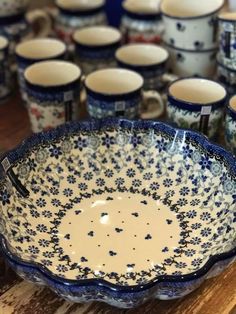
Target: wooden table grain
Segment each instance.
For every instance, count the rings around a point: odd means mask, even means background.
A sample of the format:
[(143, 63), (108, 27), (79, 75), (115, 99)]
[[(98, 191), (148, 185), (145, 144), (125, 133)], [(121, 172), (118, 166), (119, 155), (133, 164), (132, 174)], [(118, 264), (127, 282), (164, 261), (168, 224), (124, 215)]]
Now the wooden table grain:
[[(134, 314), (207, 314), (236, 314), (236, 265), (233, 265), (219, 276), (208, 280), (198, 289), (189, 295), (181, 299), (170, 301), (162, 301), (156, 300), (149, 302), (138, 308), (130, 310), (120, 310), (102, 303), (74, 304), (63, 300), (47, 288), (29, 283), (21, 279), (11, 270), (6, 271), (5, 277), (0, 280), (0, 314), (121, 314), (125, 313)], [(8, 102), (0, 105), (0, 150), (6, 151), (12, 149), (31, 133), (27, 113), (22, 105), (17, 95)], [(3, 269), (4, 265), (1, 261), (0, 268)]]

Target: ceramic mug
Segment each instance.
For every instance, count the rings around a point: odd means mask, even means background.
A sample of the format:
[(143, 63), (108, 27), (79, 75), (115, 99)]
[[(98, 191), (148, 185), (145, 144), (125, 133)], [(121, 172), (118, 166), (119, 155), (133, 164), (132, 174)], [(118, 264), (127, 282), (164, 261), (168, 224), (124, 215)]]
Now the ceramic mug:
[(12, 77), (10, 69), (9, 50), (9, 43), (7, 39), (7, 38), (0, 36), (0, 102), (2, 102), (6, 99), (8, 98), (12, 91)]
[[(27, 13), (20, 13), (16, 15), (0, 16), (0, 35), (7, 37), (9, 41), (10, 45), (9, 50), (10, 48), (10, 55), (14, 56), (15, 47), (18, 42), (35, 37), (45, 37), (50, 34), (51, 30), (51, 20), (48, 14), (41, 10), (35, 10)], [(33, 27), (36, 22), (39, 26), (39, 30), (36, 34), (32, 31)], [(13, 59), (12, 64), (14, 61), (14, 57)]]
[(230, 99), (229, 104), (227, 110), (226, 117), (225, 130), (225, 139), (227, 147), (235, 154), (236, 154), (236, 96), (234, 96)]
[(80, 66), (84, 74), (86, 75), (96, 70), (105, 68), (110, 67), (115, 67), (116, 64), (115, 59), (115, 53), (117, 49), (121, 43), (121, 33), (116, 29), (111, 27), (105, 26), (96, 26), (92, 27), (87, 27), (76, 31), (73, 35), (73, 40), (75, 44), (75, 59), (76, 63)]
[(219, 23), (220, 43), (220, 47), (218, 57), (219, 62), (223, 65), (231, 69), (232, 69), (236, 70), (236, 12), (222, 12), (218, 17)]
[(198, 78), (184, 78), (186, 79), (181, 79), (174, 82), (169, 86), (168, 93), (168, 98), (167, 111), (169, 120), (174, 123), (179, 127), (198, 130), (211, 138), (216, 136), (222, 121), (227, 94), (225, 88), (218, 83), (210, 80)]
[(164, 29), (159, 8), (160, 0), (125, 0), (123, 4), (124, 15), (121, 21), (121, 29), (124, 39), (124, 43), (141, 43), (139, 42), (148, 43), (154, 43), (159, 44), (161, 41)]
[(176, 48), (170, 45), (164, 44), (170, 55), (169, 64), (170, 70), (176, 75), (180, 77), (184, 77), (195, 76), (201, 77), (212, 78), (216, 71), (216, 67), (217, 63), (216, 61), (217, 49), (204, 50), (200, 51), (188, 50)]
[(165, 28), (164, 41), (169, 44), (175, 47), (190, 50), (207, 50), (217, 48), (218, 44), (217, 31), (217, 15), (224, 4), (224, 0), (201, 0), (195, 1), (183, 0), (179, 1), (173, 0), (165, 0), (161, 2), (161, 10)]
[(78, 119), (78, 114), (80, 98), (80, 90), (81, 70), (75, 65), (69, 62), (52, 60), (54, 61), (44, 61), (33, 64), (25, 70), (24, 75), (26, 82), (26, 89), (28, 105), (27, 106), (31, 123), (32, 129), (34, 133), (53, 128), (66, 122)]
[(66, 45), (62, 42), (56, 39), (48, 38), (40, 38), (38, 39), (34, 39), (20, 43), (16, 47), (15, 54), (16, 52), (17, 65), (18, 79), (21, 91), (22, 98), (25, 103), (27, 103), (27, 95), (25, 91), (25, 85), (24, 72), (27, 67), (37, 62), (42, 61), (53, 59), (66, 59)]
[(90, 116), (94, 118), (117, 117), (123, 117), (131, 119), (139, 118), (142, 101), (147, 101), (150, 97), (155, 98), (156, 104), (160, 111), (164, 112), (164, 105), (161, 96), (156, 92), (151, 93), (147, 92), (143, 92), (144, 79), (136, 72), (125, 69), (106, 69), (94, 72), (87, 76), (85, 80), (85, 86), (87, 94), (87, 108)]
[(61, 38), (65, 43), (72, 44), (72, 36), (75, 31), (80, 28), (91, 26), (106, 25), (107, 23), (105, 11), (105, 0), (56, 0), (56, 5), (58, 9), (58, 12), (55, 19), (55, 30), (59, 38)]
[(234, 86), (235, 89), (236, 83), (236, 69), (232, 69), (228, 68), (222, 64), (218, 61), (217, 69), (217, 73), (218, 79), (221, 83), (229, 85)]
[[(119, 48), (116, 52), (116, 58), (118, 66), (122, 68), (126, 68), (134, 71), (138, 73), (143, 77), (144, 81), (144, 90), (149, 91), (151, 90), (162, 91), (166, 83), (172, 81), (173, 79), (170, 75), (166, 75), (167, 68), (167, 64), (169, 56), (168, 52), (163, 48), (153, 44), (129, 44)], [(162, 108), (158, 108), (156, 105), (156, 100), (154, 103), (144, 104), (144, 111), (140, 117), (147, 119), (151, 119), (159, 117), (163, 112)]]

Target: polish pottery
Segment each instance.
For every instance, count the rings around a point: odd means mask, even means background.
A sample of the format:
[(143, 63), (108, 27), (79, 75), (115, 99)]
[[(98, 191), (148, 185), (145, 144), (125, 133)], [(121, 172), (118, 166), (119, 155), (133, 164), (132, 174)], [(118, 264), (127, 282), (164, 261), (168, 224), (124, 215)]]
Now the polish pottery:
[(229, 104), (227, 110), (226, 118), (226, 122), (225, 126), (226, 130), (225, 137), (227, 147), (235, 154), (236, 154), (236, 96), (234, 96), (230, 99)]
[(189, 50), (207, 50), (217, 48), (218, 43), (217, 40), (217, 15), (224, 3), (224, 0), (201, 0), (195, 1), (183, 0), (179, 1), (173, 0), (165, 0), (161, 2), (161, 8), (165, 29), (164, 40), (166, 43), (178, 48)]
[(160, 95), (157, 91), (143, 91), (144, 79), (136, 72), (124, 69), (106, 69), (94, 72), (86, 77), (85, 84), (87, 95), (87, 108), (90, 116), (94, 118), (119, 117), (123, 117), (131, 119), (134, 119), (143, 114), (143, 108), (142, 103), (151, 99), (155, 101), (156, 115), (159, 116), (164, 112), (164, 104)]
[(184, 79), (181, 79), (174, 82), (169, 86), (168, 93), (168, 100), (167, 111), (169, 120), (178, 126), (184, 128), (198, 130), (211, 138), (216, 137), (224, 115), (224, 109), (226, 102), (227, 91), (220, 84), (210, 80), (197, 78), (188, 78)]
[(15, 50), (17, 62), (18, 79), (21, 91), (22, 98), (25, 103), (27, 103), (27, 98), (25, 82), (24, 76), (24, 72), (27, 67), (35, 63), (40, 61), (44, 61), (52, 59), (65, 59), (66, 55), (66, 45), (62, 42), (58, 40), (49, 38), (43, 38), (39, 39), (34, 39), (26, 41), (17, 45)]
[(7, 99), (11, 93), (13, 89), (12, 82), (12, 74), (10, 70), (9, 46), (9, 44), (8, 40), (4, 37), (0, 36), (0, 103)]
[(73, 35), (73, 40), (75, 44), (75, 60), (82, 70), (85, 75), (89, 74), (94, 71), (110, 67), (116, 67), (115, 54), (117, 49), (121, 44), (121, 34), (118, 29), (112, 27), (104, 26), (94, 26), (92, 27), (87, 27), (76, 31)]
[(106, 16), (104, 7), (105, 3), (105, 0), (56, 0), (56, 4), (58, 9), (58, 13), (56, 17), (55, 25), (55, 29), (58, 36), (60, 38), (66, 43), (71, 44), (72, 42), (72, 35), (77, 29), (89, 26), (94, 26), (103, 25), (107, 24)]
[(63, 61), (41, 61), (43, 62), (38, 62), (32, 65), (25, 70), (24, 75), (26, 83), (27, 105), (32, 128), (32, 131), (35, 133), (53, 128), (69, 121), (73, 121), (78, 119), (80, 99), (80, 88), (81, 70), (75, 65), (71, 63)]
[(163, 31), (164, 30), (159, 8), (160, 0), (125, 0), (123, 3), (124, 14), (121, 23), (121, 29), (124, 39), (123, 37), (125, 43), (153, 43), (158, 44), (161, 42)]
[(5, 258), (12, 268), (23, 278), (33, 283), (45, 285), (67, 300), (80, 303), (95, 301), (101, 301), (120, 308), (132, 308), (154, 299), (169, 300), (183, 297), (194, 291), (207, 279), (219, 274), (235, 261), (236, 253), (235, 232), (236, 228), (235, 211), (236, 159), (228, 152), (198, 133), (188, 130), (176, 129), (160, 122), (107, 119), (70, 123), (51, 131), (38, 134), (22, 143), (17, 149), (7, 154), (0, 162), (0, 244)]

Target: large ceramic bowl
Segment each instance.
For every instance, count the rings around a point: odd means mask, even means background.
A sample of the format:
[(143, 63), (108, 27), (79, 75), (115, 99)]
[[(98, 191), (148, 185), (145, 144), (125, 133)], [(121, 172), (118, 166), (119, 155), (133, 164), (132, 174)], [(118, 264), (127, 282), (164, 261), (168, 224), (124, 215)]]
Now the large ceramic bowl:
[(8, 154), (2, 161), (3, 166), (0, 184), (0, 212), (1, 246), (7, 260), (20, 276), (31, 281), (46, 285), (65, 298), (77, 302), (98, 300), (123, 308), (134, 307), (151, 298), (168, 299), (182, 297), (195, 289), (206, 279), (219, 273), (234, 260), (236, 251), (235, 231), (236, 221), (236, 159), (222, 148), (209, 142), (205, 137), (192, 131), (179, 130), (158, 122), (115, 120), (93, 121), (66, 125), (50, 132), (37, 135), (26, 141), (18, 148)]

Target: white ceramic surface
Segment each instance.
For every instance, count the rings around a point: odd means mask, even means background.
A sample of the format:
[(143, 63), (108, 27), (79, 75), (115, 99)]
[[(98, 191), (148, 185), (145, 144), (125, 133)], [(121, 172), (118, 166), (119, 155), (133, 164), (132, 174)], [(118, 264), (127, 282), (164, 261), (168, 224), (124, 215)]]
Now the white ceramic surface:
[(92, 10), (100, 7), (104, 5), (106, 1), (102, 0), (56, 0), (56, 3), (58, 7), (64, 9), (72, 11), (83, 11)]
[(175, 48), (171, 46), (166, 46), (166, 48), (170, 54), (170, 68), (174, 74), (180, 77), (197, 76), (210, 78), (214, 77), (216, 70), (216, 56), (217, 50), (215, 49), (207, 51), (200, 51), (202, 52), (194, 51), (189, 51)]
[(195, 1), (183, 0), (179, 1), (173, 0), (163, 0), (161, 4), (161, 10), (163, 15), (163, 19), (165, 27), (164, 41), (167, 43), (179, 48), (194, 50), (202, 50), (211, 49), (217, 47), (217, 21), (216, 19), (217, 15), (224, 3), (224, 0), (201, 0)]
[(127, 0), (123, 2), (123, 8), (128, 11), (132, 13), (141, 14), (156, 14), (160, 12), (160, 0), (144, 0), (146, 1), (140, 0)]

